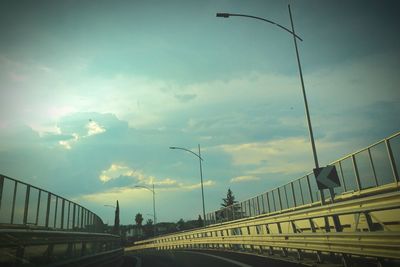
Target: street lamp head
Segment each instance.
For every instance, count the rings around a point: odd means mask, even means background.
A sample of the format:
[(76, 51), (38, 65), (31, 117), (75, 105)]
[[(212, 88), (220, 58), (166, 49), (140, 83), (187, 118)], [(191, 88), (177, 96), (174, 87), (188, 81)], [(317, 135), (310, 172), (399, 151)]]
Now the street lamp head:
[(229, 18), (230, 14), (228, 13), (216, 13), (216, 17), (218, 17)]

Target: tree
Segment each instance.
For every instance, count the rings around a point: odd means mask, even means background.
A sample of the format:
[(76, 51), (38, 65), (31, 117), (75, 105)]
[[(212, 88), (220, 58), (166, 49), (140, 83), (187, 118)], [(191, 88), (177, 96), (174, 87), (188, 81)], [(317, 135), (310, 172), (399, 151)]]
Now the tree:
[(149, 237), (153, 235), (154, 233), (153, 221), (152, 219), (148, 219), (146, 222), (146, 223), (143, 227), (143, 228), (145, 235), (145, 236)]
[(141, 213), (137, 213), (135, 217), (135, 219), (136, 225), (141, 226), (142, 226), (143, 218), (142, 214)]
[(183, 230), (185, 225), (185, 223), (183, 219), (181, 218), (177, 223), (177, 227), (175, 227), (179, 230)]
[(241, 215), (241, 209), (240, 205), (235, 205), (237, 202), (230, 188), (229, 188), (227, 192), (227, 197), (222, 199), (224, 201), (221, 203), (222, 209), (216, 213), (216, 217), (217, 221), (224, 221), (238, 219)]
[(227, 192), (227, 197), (222, 199), (223, 201), (223, 203), (221, 203), (222, 208), (223, 207), (227, 207), (233, 205), (237, 203), (237, 201), (235, 201), (235, 198), (230, 188), (229, 188)]
[(201, 216), (199, 214), (198, 217), (197, 223), (198, 227), (202, 227), (203, 225), (203, 220)]
[(113, 231), (115, 234), (119, 234), (119, 228), (120, 224), (119, 215), (119, 203), (117, 199), (117, 206), (116, 204), (115, 214), (114, 227)]

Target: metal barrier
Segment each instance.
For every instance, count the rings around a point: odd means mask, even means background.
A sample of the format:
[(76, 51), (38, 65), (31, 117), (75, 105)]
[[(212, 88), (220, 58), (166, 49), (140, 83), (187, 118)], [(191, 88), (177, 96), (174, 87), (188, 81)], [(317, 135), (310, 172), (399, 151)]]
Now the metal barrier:
[(162, 236), (137, 242), (125, 251), (149, 249), (165, 250), (176, 249), (209, 249), (242, 250), (259, 253), (278, 254), (285, 256), (292, 254), (300, 261), (305, 254), (316, 255), (317, 262), (327, 255), (341, 258), (346, 267), (350, 257), (357, 257), (361, 259), (390, 260), (400, 260), (400, 186), (398, 172), (400, 161), (400, 132), (370, 146), (331, 163), (336, 166), (342, 186), (335, 189), (333, 199), (327, 199), (324, 206), (320, 200), (315, 179), (312, 173), (258, 196), (229, 207), (207, 214), (207, 227)]
[(52, 266), (69, 266), (73, 265), (94, 266), (106, 266), (121, 263), (123, 253), (120, 236), (104, 234), (104, 225), (100, 217), (89, 210), (75, 203), (48, 191), (0, 174), (0, 265), (18, 266), (22, 265), (35, 266), (41, 265)]
[(60, 230), (94, 232), (103, 232), (103, 222), (99, 216), (87, 209), (58, 195), (34, 186), (0, 174), (0, 227), (31, 227)]
[[(397, 133), (374, 144), (344, 157), (329, 164), (336, 167), (342, 186), (334, 189), (334, 201), (355, 192), (361, 192), (365, 190), (399, 182), (400, 152), (400, 132)], [(265, 214), (283, 211), (314, 203), (320, 203), (320, 195), (313, 172), (279, 187), (257, 196), (228, 207), (211, 212), (206, 214), (206, 223), (207, 225)], [(325, 196), (329, 195), (329, 191), (325, 188), (324, 193)]]
[(14, 266), (26, 265), (33, 266), (43, 265), (58, 266), (84, 265), (85, 266), (104, 266), (104, 262), (118, 262), (122, 261), (123, 250), (120, 243), (120, 237), (114, 235), (94, 233), (71, 232), (61, 231), (51, 231), (23, 229), (0, 229), (0, 265), (7, 264)]
[(226, 222), (189, 231), (185, 231), (137, 242), (135, 246), (124, 249), (128, 251), (134, 251), (148, 249), (166, 250), (177, 249), (215, 249), (248, 251), (254, 253), (265, 253), (271, 255), (293, 256), (300, 261), (307, 255), (315, 255), (315, 260), (319, 261), (327, 255), (349, 261), (352, 256), (364, 259), (383, 260), (400, 260), (400, 192), (381, 193), (381, 189), (374, 189), (375, 194), (365, 197), (361, 197), (327, 205), (313, 207), (303, 210), (296, 210), (285, 213), (277, 213), (273, 215), (262, 215), (255, 217)]

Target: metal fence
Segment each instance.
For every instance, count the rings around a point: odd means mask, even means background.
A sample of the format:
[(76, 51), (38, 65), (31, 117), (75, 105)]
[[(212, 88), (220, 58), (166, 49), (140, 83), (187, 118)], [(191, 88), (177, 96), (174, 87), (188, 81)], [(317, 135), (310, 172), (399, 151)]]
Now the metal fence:
[[(334, 189), (333, 201), (343, 195), (386, 185), (399, 182), (400, 150), (400, 132), (391, 136), (365, 148), (333, 162), (328, 165), (335, 165), (341, 184), (341, 186)], [(206, 214), (206, 223), (207, 225), (244, 218), (281, 211), (294, 208), (308, 204), (317, 203), (321, 201), (320, 195), (314, 174), (312, 172), (304, 176), (279, 187), (249, 199), (223, 209), (212, 212)], [(324, 193), (325, 197), (329, 195), (329, 191), (325, 188)]]
[(89, 210), (71, 201), (50, 192), (34, 186), (0, 174), (0, 225), (28, 227), (33, 227), (60, 230), (94, 232), (103, 232), (103, 223), (100, 217)]

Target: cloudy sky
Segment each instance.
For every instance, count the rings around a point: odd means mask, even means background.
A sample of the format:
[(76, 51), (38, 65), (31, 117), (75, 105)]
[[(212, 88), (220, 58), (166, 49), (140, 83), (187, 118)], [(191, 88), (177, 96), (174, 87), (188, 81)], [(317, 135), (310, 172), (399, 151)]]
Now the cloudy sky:
[(292, 36), (276, 26), (255, 20), (236, 17), (226, 19), (214, 17), (216, 12), (242, 13), (268, 18), (289, 28), (290, 24), (287, 4), (291, 4), (296, 30), (303, 39), (299, 47), (318, 153), (321, 166), (400, 130), (400, 107), (399, 103), (400, 65), (399, 5), (397, 1), (240, 1), (236, 0), (170, 1), (137, 0), (120, 1), (1, 1), (0, 19), (0, 173), (28, 182), (78, 202), (100, 215), (105, 222), (113, 223), (113, 210), (103, 205), (115, 205), (116, 199), (120, 202), (122, 224), (133, 223), (135, 214), (141, 211), (146, 219), (152, 216), (152, 197), (150, 192), (133, 186), (155, 184), (158, 221), (173, 221), (196, 218), (202, 213), (198, 159), (193, 155), (181, 150), (168, 150), (169, 146), (179, 146), (196, 151), (198, 143), (202, 148), (206, 212), (217, 209), (230, 186), (238, 200), (243, 200), (308, 173), (313, 166)]

